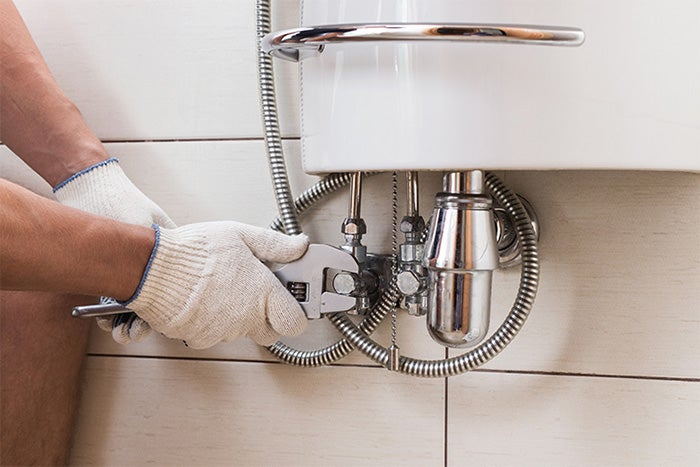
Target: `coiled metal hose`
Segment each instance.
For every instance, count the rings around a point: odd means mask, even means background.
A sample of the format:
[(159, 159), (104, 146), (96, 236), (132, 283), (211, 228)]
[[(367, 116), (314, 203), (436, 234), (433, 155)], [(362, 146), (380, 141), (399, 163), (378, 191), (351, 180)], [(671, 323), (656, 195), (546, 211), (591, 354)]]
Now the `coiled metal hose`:
[[(409, 375), (425, 377), (448, 377), (471, 370), (484, 364), (501, 352), (518, 333), (528, 316), (535, 298), (539, 279), (539, 267), (536, 238), (527, 213), (518, 198), (491, 173), (486, 173), (486, 183), (492, 196), (504, 207), (515, 220), (516, 233), (522, 248), (521, 279), (517, 297), (506, 320), (489, 339), (473, 350), (457, 357), (443, 360), (422, 360), (401, 356), (398, 371)], [(284, 161), (278, 122), (272, 62), (272, 58), (261, 50), (260, 41), (270, 30), (270, 0), (256, 0), (256, 12), (260, 82), (260, 88), (266, 144), (280, 217), (270, 227), (291, 234), (301, 233), (297, 215), (330, 193), (349, 183), (351, 174), (332, 174), (319, 181), (293, 202)], [(357, 347), (370, 358), (385, 366), (389, 359), (388, 351), (369, 337), (395, 304), (399, 295), (393, 284), (382, 295), (377, 306), (356, 326), (343, 312), (327, 316), (345, 338), (326, 348), (314, 351), (297, 350), (279, 342), (268, 347), (269, 351), (286, 363), (307, 367), (326, 365), (345, 356)]]
[(258, 43), (258, 55), (259, 87), (263, 120), (264, 134), (269, 164), (273, 182), (273, 187), (284, 230), (288, 235), (296, 235), (302, 232), (294, 205), (288, 179), (279, 127), (272, 57), (263, 51), (260, 43), (263, 37), (271, 31), (270, 0), (257, 0), (256, 5), (256, 35)]
[[(271, 11), (270, 0), (256, 0), (256, 34), (258, 42), (258, 56), (259, 84), (266, 146), (273, 183), (274, 192), (280, 215), (270, 227), (276, 230), (284, 230), (287, 234), (294, 235), (302, 233), (297, 214), (324, 197), (329, 193), (349, 183), (351, 175), (347, 174), (331, 174), (317, 183), (293, 202), (284, 159), (278, 120), (272, 58), (261, 49), (261, 39), (271, 31)], [(344, 338), (332, 345), (322, 349), (313, 351), (297, 350), (279, 341), (267, 349), (278, 358), (287, 363), (307, 367), (327, 365), (344, 357), (353, 350), (353, 346)], [(360, 323), (359, 327), (365, 334), (371, 334), (381, 322), (398, 298), (398, 292), (392, 289), (384, 292), (377, 305)]]
[[(308, 351), (295, 349), (281, 342), (278, 342), (266, 348), (275, 356), (286, 363), (304, 367), (314, 367), (328, 365), (348, 355), (355, 348), (346, 339), (342, 339), (323, 349)], [(331, 193), (347, 185), (352, 180), (352, 175), (348, 173), (339, 173), (326, 176), (304, 192), (294, 201), (298, 214), (303, 214), (306, 210)], [(378, 303), (368, 315), (358, 324), (358, 329), (366, 335), (373, 333), (398, 299), (398, 292), (394, 287), (382, 294)], [(278, 216), (269, 227), (278, 231), (282, 231), (282, 220)]]
[[(300, 215), (313, 205), (328, 195), (349, 184), (352, 178), (351, 173), (334, 173), (326, 176), (306, 190), (294, 201), (294, 206), (298, 215)], [(277, 217), (268, 228), (282, 232), (285, 230), (281, 217)]]
[[(491, 194), (508, 212), (514, 218), (516, 233), (521, 245), (521, 277), (517, 297), (507, 317), (500, 327), (483, 343), (471, 351), (452, 358), (441, 360), (422, 360), (401, 356), (398, 371), (409, 375), (423, 377), (449, 377), (469, 371), (484, 364), (500, 353), (508, 345), (521, 329), (528, 316), (535, 299), (539, 280), (539, 265), (536, 236), (527, 213), (517, 196), (513, 193), (493, 174), (486, 172), (486, 184)], [(330, 320), (351, 343), (366, 355), (385, 367), (389, 358), (388, 350), (375, 342), (369, 337), (342, 313), (336, 313), (328, 316)]]

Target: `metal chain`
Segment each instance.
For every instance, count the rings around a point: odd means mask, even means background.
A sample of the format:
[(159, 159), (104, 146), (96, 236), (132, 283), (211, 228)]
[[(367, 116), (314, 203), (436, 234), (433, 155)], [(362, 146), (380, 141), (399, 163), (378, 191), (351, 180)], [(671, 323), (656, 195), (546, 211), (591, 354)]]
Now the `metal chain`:
[[(395, 170), (392, 174), (392, 259), (392, 270), (391, 285), (395, 289), (398, 273), (398, 243), (397, 239), (398, 223), (398, 180), (397, 173)], [(395, 301), (391, 308), (391, 344), (389, 348), (390, 357), (387, 363), (387, 369), (397, 372), (399, 365), (400, 350), (397, 344), (397, 305)]]

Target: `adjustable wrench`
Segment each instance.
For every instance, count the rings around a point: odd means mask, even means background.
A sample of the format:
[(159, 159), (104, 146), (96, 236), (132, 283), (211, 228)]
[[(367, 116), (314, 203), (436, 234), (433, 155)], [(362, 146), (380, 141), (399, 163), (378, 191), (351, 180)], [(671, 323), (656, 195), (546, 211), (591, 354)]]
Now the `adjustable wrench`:
[[(347, 251), (324, 244), (311, 244), (305, 254), (298, 260), (280, 265), (272, 265), (271, 270), (285, 287), (292, 293), (300, 304), (308, 319), (318, 319), (324, 314), (351, 310), (356, 304), (356, 298), (347, 294), (341, 294), (337, 292), (333, 284), (335, 279), (339, 274), (348, 275), (359, 279), (360, 266), (353, 256)], [(82, 318), (113, 315), (132, 312), (133, 311), (115, 302), (108, 302), (95, 305), (79, 306), (73, 309), (72, 316)]]

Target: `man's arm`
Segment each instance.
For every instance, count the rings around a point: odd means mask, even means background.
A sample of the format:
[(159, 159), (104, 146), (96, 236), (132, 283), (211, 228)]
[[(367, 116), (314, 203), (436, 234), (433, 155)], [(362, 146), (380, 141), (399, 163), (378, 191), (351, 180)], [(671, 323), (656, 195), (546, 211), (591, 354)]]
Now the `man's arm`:
[(132, 225), (85, 213), (45, 199), (11, 183), (0, 180), (0, 287), (7, 290), (31, 290), (90, 295), (106, 295), (127, 302), (128, 307), (155, 329), (170, 338), (187, 341), (192, 348), (205, 348), (246, 335), (262, 345), (271, 345), (282, 335), (297, 335), (305, 328), (307, 319), (300, 305), (263, 262), (288, 263), (301, 257), (307, 251), (308, 239), (305, 235), (289, 236), (271, 230), (229, 221), (192, 224), (173, 229)]
[(95, 296), (104, 294), (127, 300), (137, 287), (154, 244), (154, 231), (150, 228), (122, 223), (76, 210), (38, 196), (6, 181), (0, 179), (0, 289), (27, 289), (57, 291), (61, 293), (0, 291), (0, 374), (7, 377), (0, 377), (0, 465), (62, 465), (67, 462), (73, 423), (77, 411), (81, 368), (85, 353), (89, 327), (87, 321), (71, 319), (70, 311), (73, 306), (94, 303), (95, 299), (62, 293), (67, 291), (76, 291)]
[[(164, 211), (137, 188), (123, 171), (116, 159), (110, 159), (103, 145), (89, 128), (76, 107), (61, 90), (49, 70), (16, 8), (11, 0), (0, 0), (0, 137), (8, 147), (46, 180), (55, 190), (55, 197), (61, 204), (120, 221), (148, 227), (155, 223), (168, 229), (176, 226)], [(116, 342), (125, 343), (145, 337), (151, 329), (141, 321), (134, 327), (130, 321), (107, 317), (96, 319), (101, 328), (111, 332)]]
[(139, 284), (154, 246), (155, 234), (152, 228), (122, 223), (74, 209), (36, 195), (25, 189), (4, 180), (0, 180), (0, 288), (6, 290), (31, 290), (99, 296), (104, 295), (126, 300), (132, 296)]
[(0, 139), (53, 187), (83, 169), (108, 158), (107, 152), (100, 141), (87, 126), (77, 108), (62, 92), (48, 68), (16, 8), (11, 0), (0, 0)]

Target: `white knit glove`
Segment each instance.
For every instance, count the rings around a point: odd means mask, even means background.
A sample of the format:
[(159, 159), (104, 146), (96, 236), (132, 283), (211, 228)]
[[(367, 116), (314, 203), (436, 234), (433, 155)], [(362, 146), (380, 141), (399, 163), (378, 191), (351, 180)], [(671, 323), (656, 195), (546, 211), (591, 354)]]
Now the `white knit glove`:
[[(117, 158), (111, 158), (80, 171), (55, 187), (53, 191), (58, 201), (62, 204), (95, 214), (128, 223), (149, 226), (155, 223), (167, 228), (174, 228), (175, 224), (164, 212), (164, 211), (138, 189), (129, 179), (120, 167)], [(141, 340), (150, 333), (150, 326), (133, 313), (114, 316), (97, 318), (97, 323), (100, 328), (111, 333), (116, 342), (123, 344)]]
[(166, 228), (175, 228), (174, 222), (166, 215), (164, 211), (137, 188), (122, 170), (116, 158), (111, 158), (80, 171), (55, 187), (53, 191), (58, 201), (62, 204), (124, 222), (137, 225), (150, 226), (154, 223)]
[(304, 254), (308, 246), (307, 236), (289, 236), (270, 230), (233, 222), (211, 222), (187, 225), (176, 229), (156, 229), (156, 243), (148, 265), (134, 298), (125, 304), (158, 331), (168, 337), (183, 340), (192, 348), (207, 348), (221, 341), (229, 341), (241, 336), (249, 336), (261, 345), (269, 345), (277, 341), (281, 335), (297, 335), (305, 329), (307, 317), (298, 303), (262, 261), (281, 263), (293, 261)]

